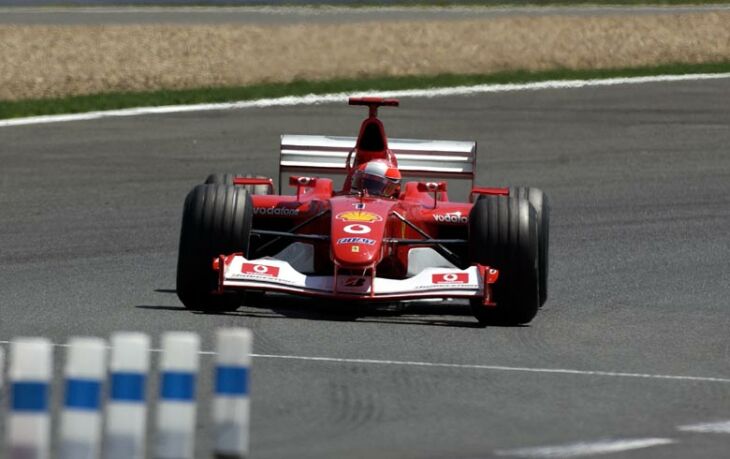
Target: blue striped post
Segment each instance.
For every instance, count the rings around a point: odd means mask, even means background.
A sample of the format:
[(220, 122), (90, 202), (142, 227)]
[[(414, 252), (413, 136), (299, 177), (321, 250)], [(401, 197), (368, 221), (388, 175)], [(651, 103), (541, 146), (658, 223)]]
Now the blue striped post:
[(72, 337), (68, 343), (67, 358), (65, 368), (65, 389), (63, 410), (61, 416), (59, 447), (59, 453), (60, 459), (94, 459), (99, 456), (101, 435), (101, 421), (102, 383), (105, 379), (107, 350), (105, 341), (99, 338), (83, 337)]
[(160, 388), (156, 427), (157, 435), (156, 459), (192, 459), (194, 455), (196, 416), (196, 378), (199, 365), (200, 339), (197, 334), (186, 332), (167, 332), (162, 337), (162, 355), (160, 365)]
[(21, 338), (11, 343), (9, 378), (10, 382), (10, 411), (8, 419), (6, 448), (7, 453), (4, 457), (11, 459), (48, 459), (50, 452), (50, 413), (49, 409), (50, 383), (52, 375), (52, 345), (46, 338)]
[(145, 455), (146, 411), (146, 397), (147, 375), (149, 368), (149, 337), (143, 333), (121, 332), (112, 335), (111, 340), (110, 381), (109, 400), (106, 414), (105, 459), (143, 459)]
[(249, 372), (251, 361), (251, 354), (252, 336), (250, 330), (242, 328), (226, 328), (217, 330), (216, 343), (217, 357), (215, 373), (215, 393), (213, 403), (213, 417), (215, 436), (215, 456), (219, 458), (244, 458), (248, 456), (249, 450)]

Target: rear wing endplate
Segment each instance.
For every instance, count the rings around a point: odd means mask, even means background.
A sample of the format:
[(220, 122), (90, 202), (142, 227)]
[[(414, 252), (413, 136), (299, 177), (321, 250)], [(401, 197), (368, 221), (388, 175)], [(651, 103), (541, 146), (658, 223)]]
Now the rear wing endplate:
[[(398, 167), (403, 177), (454, 178), (461, 178), (473, 181), (476, 169), (476, 141), (455, 141), (400, 139), (390, 138), (388, 142), (389, 149), (394, 153), (398, 162)], [(283, 183), (282, 176), (286, 173), (309, 173), (314, 172), (335, 174), (347, 172), (346, 161), (351, 150), (355, 149), (356, 137), (342, 137), (303, 135), (282, 135), (279, 166), (279, 184)]]

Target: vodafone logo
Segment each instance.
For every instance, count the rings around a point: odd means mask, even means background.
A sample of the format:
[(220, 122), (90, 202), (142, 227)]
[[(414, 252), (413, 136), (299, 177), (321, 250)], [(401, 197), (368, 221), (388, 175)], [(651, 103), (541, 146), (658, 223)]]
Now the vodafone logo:
[(437, 274), (432, 274), (432, 284), (464, 284), (468, 283), (469, 279), (468, 273), (441, 273)]
[(266, 216), (282, 217), (295, 216), (299, 215), (299, 209), (282, 208), (278, 208), (274, 207), (272, 208), (254, 207), (253, 211), (255, 215)]
[(241, 271), (243, 274), (260, 275), (274, 277), (278, 277), (279, 273), (279, 267), (271, 266), (249, 263), (243, 263)]
[(371, 232), (371, 228), (369, 226), (360, 224), (351, 224), (343, 227), (343, 231), (349, 234), (367, 234)]
[(452, 212), (454, 213), (440, 214), (433, 214), (434, 220), (440, 223), (464, 224), (468, 223), (468, 217), (461, 214), (461, 212)]

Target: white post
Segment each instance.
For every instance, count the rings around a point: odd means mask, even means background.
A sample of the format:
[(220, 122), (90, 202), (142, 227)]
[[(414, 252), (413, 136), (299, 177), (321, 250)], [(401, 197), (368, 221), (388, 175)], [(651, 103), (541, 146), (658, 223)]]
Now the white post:
[(149, 338), (146, 334), (129, 332), (119, 332), (112, 335), (111, 340), (112, 350), (110, 364), (110, 396), (106, 414), (105, 459), (143, 459), (145, 455), (146, 413), (146, 395), (147, 375), (149, 368)]
[(160, 365), (160, 387), (156, 426), (157, 436), (156, 457), (160, 459), (193, 459), (194, 455), (196, 416), (196, 378), (199, 365), (200, 339), (197, 334), (188, 332), (168, 332), (162, 335), (162, 355)]
[(64, 405), (61, 417), (59, 449), (59, 458), (64, 459), (94, 459), (99, 456), (101, 431), (101, 394), (102, 384), (106, 375), (106, 362), (107, 352), (105, 340), (99, 338), (83, 337), (74, 337), (69, 340), (65, 370), (65, 388)]
[(252, 336), (250, 330), (241, 328), (218, 329), (216, 342), (217, 358), (215, 378), (215, 393), (213, 403), (213, 417), (215, 437), (215, 456), (219, 458), (244, 458), (248, 456), (249, 450), (249, 370), (251, 362), (251, 354)]
[(52, 345), (46, 338), (20, 338), (11, 343), (9, 378), (10, 382), (10, 410), (7, 430), (6, 459), (45, 459), (49, 458), (50, 434), (49, 385), (52, 375)]

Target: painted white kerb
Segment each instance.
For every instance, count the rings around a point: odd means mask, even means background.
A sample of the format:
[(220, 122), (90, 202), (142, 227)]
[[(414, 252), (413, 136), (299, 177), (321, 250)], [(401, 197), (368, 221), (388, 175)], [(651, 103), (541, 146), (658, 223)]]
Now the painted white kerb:
[(560, 80), (515, 84), (490, 84), (441, 88), (388, 91), (362, 91), (355, 93), (337, 93), (317, 95), (293, 96), (226, 103), (222, 103), (145, 107), (62, 115), (52, 115), (0, 120), (0, 127), (92, 120), (103, 118), (204, 111), (306, 105), (340, 102), (345, 102), (350, 96), (409, 97), (438, 97), (518, 91), (553, 89), (568, 89), (588, 87), (668, 82), (706, 80), (730, 78), (730, 73), (712, 74), (663, 75), (655, 76), (581, 80)]

